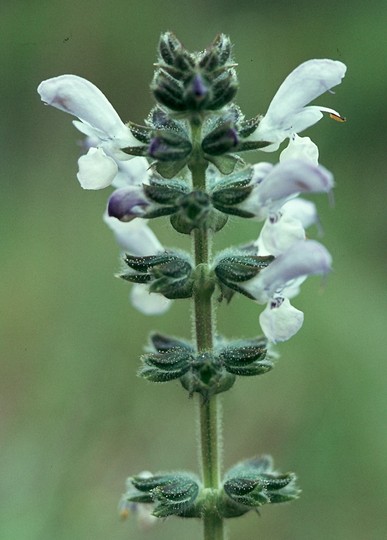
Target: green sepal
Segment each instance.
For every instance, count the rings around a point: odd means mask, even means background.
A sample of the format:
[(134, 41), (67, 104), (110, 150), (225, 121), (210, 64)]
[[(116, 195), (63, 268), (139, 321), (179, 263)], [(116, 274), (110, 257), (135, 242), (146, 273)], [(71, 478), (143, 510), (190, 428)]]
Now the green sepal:
[(268, 141), (243, 141), (241, 140), (238, 145), (237, 147), (237, 151), (240, 152), (256, 150), (258, 150), (270, 145), (272, 143)]
[(211, 99), (207, 105), (207, 109), (212, 110), (216, 110), (222, 108), (234, 98), (237, 92), (239, 87), (237, 77), (235, 70), (231, 68), (224, 72), (220, 74), (217, 78), (213, 80), (211, 87), (212, 94)]
[(253, 168), (249, 165), (233, 173), (226, 176), (218, 177), (220, 176), (213, 176), (210, 180), (210, 187), (213, 194), (217, 192), (226, 188), (238, 188), (246, 186), (250, 183), (253, 176)]
[(171, 380), (177, 379), (184, 375), (190, 368), (192, 361), (192, 357), (187, 350), (180, 349), (176, 349), (162, 353), (152, 353), (144, 355), (142, 357), (143, 366), (139, 370), (138, 375), (152, 382), (167, 382)]
[(197, 355), (191, 368), (180, 380), (183, 387), (188, 391), (190, 395), (197, 393), (201, 394), (204, 401), (208, 401), (213, 395), (229, 390), (234, 384), (236, 379), (235, 375), (227, 372), (222, 366), (215, 356), (210, 353), (202, 353)]
[(223, 484), (223, 496), (220, 497), (220, 501), (218, 507), (220, 512), (223, 517), (234, 517), (240, 515), (252, 509), (256, 509), (265, 504), (272, 503), (286, 502), (298, 498), (300, 491), (296, 485), (296, 477), (294, 473), (281, 474), (273, 470), (272, 459), (268, 456), (263, 456), (241, 462), (228, 471), (225, 476), (225, 480)]
[(144, 146), (138, 146), (121, 148), (122, 151), (127, 154), (130, 155), (138, 157), (147, 157), (148, 155), (148, 145)]
[(206, 155), (206, 159), (210, 162), (224, 175), (228, 175), (232, 173), (237, 165), (243, 165), (244, 161), (238, 156), (233, 154), (227, 154), (222, 156), (216, 156)]
[(248, 219), (255, 217), (255, 214), (237, 207), (229, 206), (224, 206), (220, 204), (216, 203), (216, 205), (214, 202), (214, 206), (221, 212), (225, 214), (232, 215)]
[(144, 192), (147, 198), (154, 203), (142, 216), (144, 218), (153, 218), (173, 214), (178, 210), (178, 201), (181, 196), (188, 193), (189, 189), (186, 183), (176, 180), (169, 180), (153, 178), (151, 181), (150, 185), (143, 185)]
[(175, 161), (165, 162), (159, 161), (154, 164), (156, 170), (162, 177), (167, 179), (171, 179), (177, 175), (187, 164), (187, 159), (181, 159)]
[(240, 122), (239, 126), (238, 133), (241, 138), (246, 138), (252, 134), (258, 127), (259, 124), (263, 117), (262, 115), (258, 115), (255, 117), (247, 120), (245, 119)]
[(187, 185), (184, 181), (159, 179), (160, 178), (153, 177), (150, 181), (150, 185), (143, 185), (144, 192), (148, 199), (158, 204), (169, 205), (175, 204), (177, 198), (189, 192), (189, 189)]
[(180, 82), (169, 74), (167, 71), (162, 69), (156, 71), (150, 87), (156, 101), (172, 110), (181, 112), (185, 110), (186, 107), (183, 95), (183, 88)]
[(261, 270), (265, 268), (274, 260), (274, 256), (265, 256), (243, 255), (238, 254), (222, 257), (217, 264), (214, 271), (220, 283), (221, 291), (223, 285), (244, 295), (251, 299), (255, 299), (252, 295), (237, 284), (242, 283), (251, 279), (258, 275)]
[[(183, 472), (155, 476), (149, 478), (135, 477), (131, 479), (132, 484), (137, 491), (148, 493), (150, 500), (155, 506), (153, 513), (156, 517), (165, 517), (172, 515), (191, 517), (200, 517), (195, 510), (195, 502), (198, 496), (200, 487), (199, 481), (195, 475)], [(132, 501), (134, 497), (129, 497), (128, 500)]]
[(229, 372), (239, 376), (254, 376), (264, 374), (271, 370), (274, 366), (272, 360), (267, 357), (267, 340), (263, 336), (262, 338), (239, 340), (228, 343), (226, 346), (218, 350), (218, 355), (219, 361), (223, 363), (225, 369)]
[(141, 218), (148, 219), (152, 219), (170, 215), (177, 211), (177, 207), (175, 206), (152, 206), (146, 211), (141, 215)]
[(197, 190), (182, 196), (179, 200), (179, 207), (177, 212), (171, 216), (170, 221), (175, 230), (184, 234), (190, 234), (194, 228), (198, 228), (205, 227), (207, 216), (211, 209), (211, 205), (209, 196), (207, 193)]
[(187, 350), (193, 352), (194, 350), (192, 344), (183, 339), (169, 336), (157, 332), (153, 332), (149, 337), (151, 344), (152, 349), (159, 352), (165, 352), (174, 349), (178, 348)]
[(250, 194), (253, 189), (253, 185), (250, 184), (253, 174), (253, 170), (251, 166), (248, 166), (217, 181), (216, 177), (212, 182), (213, 186), (211, 197), (212, 205), (221, 212), (232, 215), (236, 215), (245, 218), (252, 218), (256, 216), (253, 213), (238, 207), (237, 205), (243, 202)]
[(145, 145), (149, 145), (151, 138), (151, 130), (149, 127), (140, 125), (130, 121), (125, 125), (127, 125), (134, 136), (137, 139)]
[(137, 274), (129, 272), (123, 272), (125, 273), (118, 274), (117, 277), (118, 277), (132, 283), (144, 284), (148, 283), (152, 280), (152, 276), (147, 274)]
[(168, 299), (188, 298), (192, 296), (193, 286), (194, 283), (191, 277), (192, 271), (192, 267), (190, 261), (179, 257), (177, 257), (163, 264), (153, 267), (152, 272), (154, 279), (150, 284), (149, 291), (163, 294)]
[(159, 293), (165, 297), (172, 300), (175, 299), (180, 299), (191, 298), (193, 294), (193, 280), (186, 276), (179, 279), (173, 278), (169, 278), (164, 276), (155, 280), (150, 284), (149, 289), (150, 292)]
[(225, 208), (239, 204), (243, 202), (250, 194), (253, 189), (253, 185), (241, 185), (239, 186), (235, 185), (235, 186), (222, 189), (218, 189), (212, 193), (212, 200), (213, 204), (217, 209), (219, 205), (224, 208)]
[(204, 137), (201, 144), (203, 152), (212, 156), (221, 156), (237, 146), (238, 142), (237, 134), (232, 121), (228, 121), (220, 124), (212, 131)]
[(195, 229), (210, 229), (216, 232), (222, 229), (228, 221), (228, 217), (224, 214), (213, 207), (208, 194), (201, 191), (194, 191), (181, 197), (178, 202), (178, 209), (170, 218), (170, 222), (176, 231), (183, 234), (189, 234)]
[(189, 134), (190, 130), (188, 122), (183, 119), (178, 119), (172, 118), (170, 114), (165, 109), (158, 106), (155, 106), (150, 112), (145, 122), (154, 133), (158, 131), (168, 131), (179, 135), (184, 138), (188, 140), (190, 138)]
[(188, 298), (192, 296), (193, 287), (192, 266), (189, 255), (183, 252), (165, 252), (154, 256), (138, 257), (126, 254), (124, 260), (131, 269), (129, 273), (124, 273), (118, 276), (126, 280), (137, 283), (147, 283), (149, 286), (149, 291), (159, 293), (170, 299), (184, 298)]
[(176, 348), (176, 349), (161, 353), (150, 353), (142, 356), (142, 360), (149, 365), (153, 366), (166, 371), (170, 371), (175, 369), (177, 367), (179, 368), (186, 365), (189, 367), (193, 361), (193, 355), (188, 351), (180, 348)]
[(134, 494), (129, 497), (128, 498), (127, 500), (133, 503), (146, 504), (151, 504), (153, 501), (153, 499), (151, 495), (146, 494), (142, 494), (134, 495)]
[(160, 60), (164, 62), (169, 65), (174, 65), (176, 55), (176, 51), (180, 51), (183, 47), (181, 43), (175, 35), (171, 32), (166, 32), (160, 35), (159, 48)]
[(217, 68), (221, 68), (230, 60), (231, 54), (231, 43), (229, 37), (223, 34), (218, 34), (215, 38), (211, 44), (202, 55), (199, 62), (199, 66), (203, 69), (210, 74), (216, 72)]
[(166, 252), (168, 251), (155, 255), (139, 257), (128, 254), (125, 254), (124, 261), (129, 267), (138, 272), (146, 273), (150, 269), (156, 266), (165, 265), (180, 258), (173, 252)]
[(188, 158), (192, 151), (192, 144), (187, 138), (173, 131), (165, 130), (156, 130), (153, 134), (148, 151), (150, 156), (155, 159), (162, 162), (179, 161)]

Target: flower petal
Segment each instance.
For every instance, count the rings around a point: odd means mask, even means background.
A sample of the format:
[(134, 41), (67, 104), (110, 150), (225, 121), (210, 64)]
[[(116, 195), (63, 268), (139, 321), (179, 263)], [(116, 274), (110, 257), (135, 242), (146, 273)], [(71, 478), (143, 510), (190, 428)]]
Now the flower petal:
[(137, 310), (146, 315), (160, 315), (166, 312), (170, 308), (172, 301), (157, 293), (150, 293), (147, 286), (143, 284), (134, 284), (131, 290), (130, 299), (132, 304)]
[(313, 240), (306, 240), (297, 242), (291, 245), (289, 249), (280, 255), (254, 278), (244, 283), (243, 287), (247, 290), (261, 303), (268, 301), (275, 294), (279, 294), (284, 291), (285, 287), (294, 285), (294, 280), (302, 279), (306, 276), (312, 275), (327, 274), (331, 269), (332, 258), (326, 248), (321, 244)]
[(95, 190), (102, 189), (110, 185), (117, 173), (118, 169), (116, 162), (111, 158), (100, 148), (90, 148), (87, 154), (79, 158), (78, 163), (79, 170), (77, 176), (82, 188)]
[(310, 162), (317, 166), (318, 162), (319, 153), (317, 145), (313, 143), (309, 137), (301, 137), (296, 134), (294, 134), (290, 139), (287, 147), (281, 152), (280, 157), (280, 162), (292, 159), (302, 159)]
[(292, 218), (296, 219), (300, 221), (304, 229), (305, 229), (316, 223), (319, 224), (319, 219), (316, 208), (315, 204), (311, 201), (307, 200), (297, 197), (288, 201), (282, 206), (280, 211), (282, 215), (288, 218)]
[(290, 73), (281, 85), (269, 106), (266, 116), (270, 117), (272, 122), (280, 123), (292, 113), (299, 111), (306, 105), (316, 98), (340, 83), (346, 72), (346, 66), (341, 62), (328, 59), (313, 59), (303, 63)]
[(301, 221), (290, 216), (282, 215), (278, 219), (274, 220), (267, 219), (262, 229), (257, 243), (259, 256), (272, 255), (276, 257), (287, 250), (294, 243), (301, 240), (305, 240), (305, 232), (303, 227)]
[(269, 302), (266, 308), (260, 315), (259, 319), (261, 327), (268, 340), (274, 343), (286, 341), (296, 334), (302, 326), (304, 320), (304, 316), (303, 312), (293, 307), (287, 298), (278, 298)]
[(254, 164), (253, 167), (253, 175), (251, 181), (252, 184), (256, 185), (260, 184), (269, 173), (270, 173), (274, 166), (272, 163), (264, 162), (259, 162), (261, 163)]
[(297, 159), (288, 159), (274, 166), (271, 170), (255, 188), (248, 197), (241, 205), (241, 207), (253, 213), (259, 219), (265, 219), (269, 214), (277, 211), (288, 199), (293, 197), (300, 193), (306, 193), (329, 192), (332, 188), (334, 184), (332, 174), (321, 165), (317, 166), (308, 161)]
[[(320, 120), (326, 108), (316, 106), (304, 107), (309, 103), (322, 94), (340, 83), (346, 72), (346, 67), (342, 62), (326, 59), (316, 59), (304, 62), (288, 75), (278, 90), (270, 104), (266, 114), (263, 118), (254, 133), (248, 139), (272, 142), (272, 144), (261, 149), (265, 151), (275, 151), (284, 139), (294, 133), (300, 132)], [(333, 111), (334, 115), (340, 117), (337, 112)]]
[(141, 219), (135, 219), (129, 222), (124, 222), (120, 221), (114, 217), (110, 217), (106, 211), (103, 217), (105, 222), (113, 232), (117, 242), (121, 247), (124, 250), (135, 256), (143, 256), (154, 255), (165, 250), (153, 232), (148, 226), (146, 220)]
[(149, 177), (150, 173), (149, 168), (149, 163), (145, 157), (134, 157), (129, 161), (118, 161), (118, 173), (113, 182), (113, 186), (117, 188), (126, 187), (132, 185), (140, 185), (149, 183)]
[(83, 78), (75, 75), (68, 74), (49, 79), (42, 82), (38, 88), (38, 92), (44, 102), (58, 109), (78, 117), (83, 122), (105, 134), (105, 138), (117, 140), (118, 146), (122, 147), (139, 144), (131, 133), (129, 129), (122, 121), (113, 107), (104, 95), (95, 85)]

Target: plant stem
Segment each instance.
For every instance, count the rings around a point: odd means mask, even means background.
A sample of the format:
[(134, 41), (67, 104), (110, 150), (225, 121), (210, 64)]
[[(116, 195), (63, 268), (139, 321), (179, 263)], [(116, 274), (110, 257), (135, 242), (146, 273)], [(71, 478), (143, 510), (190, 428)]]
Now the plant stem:
[[(197, 278), (194, 294), (194, 328), (197, 350), (199, 354), (213, 351), (213, 339), (215, 332), (215, 321), (212, 297), (214, 290), (214, 285), (208, 274), (208, 266), (211, 255), (211, 231), (204, 227), (193, 230), (193, 246)], [(215, 493), (219, 489), (220, 475), (220, 451), (221, 437), (220, 410), (218, 395), (205, 399), (201, 398), (198, 406), (200, 423), (200, 452), (203, 487)], [(204, 540), (224, 540), (223, 520), (217, 512), (216, 505), (210, 502), (205, 508), (203, 513), (204, 531)], [(205, 172), (207, 163), (201, 160), (199, 151), (197, 157), (191, 168), (194, 189), (205, 189)]]
[[(196, 344), (198, 352), (204, 353), (213, 350), (214, 316), (212, 302), (213, 285), (208, 286), (206, 279), (206, 270), (209, 253), (209, 243), (208, 232), (197, 229), (194, 232), (194, 243), (196, 268), (204, 270), (198, 274), (203, 276), (202, 280), (199, 279), (194, 295), (194, 311)], [(205, 400), (200, 396), (199, 410), (200, 428), (200, 451), (203, 487), (215, 491), (219, 489), (220, 473), (220, 454), (221, 436), (220, 409), (219, 399), (216, 395)], [(204, 540), (223, 540), (223, 520), (219, 517), (215, 505), (208, 505), (203, 516), (204, 524)]]

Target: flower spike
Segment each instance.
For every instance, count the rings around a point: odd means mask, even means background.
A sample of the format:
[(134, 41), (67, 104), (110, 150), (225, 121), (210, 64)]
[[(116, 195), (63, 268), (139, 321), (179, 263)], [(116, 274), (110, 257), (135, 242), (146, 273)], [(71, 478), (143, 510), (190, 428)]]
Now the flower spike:
[[(314, 100), (340, 83), (347, 67), (339, 61), (324, 59), (309, 60), (297, 67), (282, 83), (264, 115), (246, 119), (240, 107), (233, 102), (239, 87), (230, 39), (222, 33), (202, 52), (189, 52), (171, 31), (160, 36), (157, 62), (150, 88), (156, 103), (142, 125), (132, 122), (124, 123), (104, 94), (92, 83), (76, 75), (63, 75), (43, 81), (38, 88), (42, 101), (77, 118), (72, 123), (86, 137), (83, 145), (84, 155), (79, 158), (78, 180), (84, 189), (94, 190), (113, 185), (103, 218), (123, 251), (122, 262), (126, 265), (115, 275), (131, 285), (130, 299), (134, 307), (144, 315), (164, 315), (175, 300), (186, 302), (181, 313), (188, 313), (187, 304), (192, 303), (192, 340), (152, 332), (137, 374), (150, 383), (179, 383), (189, 397), (199, 399), (201, 478), (187, 471), (150, 473), (146, 471), (129, 477), (119, 507), (121, 519), (135, 515), (141, 527), (148, 528), (160, 518), (174, 517), (203, 519), (204, 537), (224, 540), (223, 519), (239, 517), (252, 510), (258, 512), (263, 505), (287, 502), (299, 498), (296, 474), (277, 472), (270, 456), (265, 455), (241, 461), (222, 476), (220, 454), (222, 436), (217, 395), (230, 389), (240, 378), (262, 375), (274, 369), (276, 354), (272, 345), (291, 339), (303, 326), (304, 313), (291, 304), (308, 276), (328, 274), (332, 265), (331, 255), (322, 244), (309, 238), (305, 229), (320, 224), (315, 204), (299, 197), (304, 194), (331, 193), (334, 186), (333, 174), (320, 164), (318, 146), (300, 133), (320, 120), (325, 112), (338, 123), (346, 120), (337, 111), (324, 106), (310, 105)], [(229, 304), (237, 293), (262, 306), (258, 317), (262, 332), (252, 338), (227, 339), (216, 328), (215, 308), (217, 303)], [(253, 225), (262, 221), (261, 229), (250, 242), (212, 254), (212, 237), (230, 221), (250, 219)], [(149, 224), (166, 217), (175, 231), (191, 237), (191, 252), (163, 246)], [(264, 162), (249, 165), (239, 155), (251, 150), (276, 151), (286, 138), (288, 143), (279, 156), (278, 163)], [(171, 448), (177, 448), (186, 432), (177, 430)]]

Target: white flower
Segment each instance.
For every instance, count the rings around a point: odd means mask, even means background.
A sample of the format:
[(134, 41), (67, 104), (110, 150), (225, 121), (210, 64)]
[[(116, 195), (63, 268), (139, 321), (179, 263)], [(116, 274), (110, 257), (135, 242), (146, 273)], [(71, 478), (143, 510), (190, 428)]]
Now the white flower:
[(302, 159), (289, 159), (270, 167), (269, 168), (267, 163), (252, 166), (254, 170), (252, 181), (255, 186), (248, 198), (240, 205), (241, 208), (254, 214), (258, 220), (262, 220), (275, 213), (289, 200), (295, 197), (300, 193), (305, 193), (330, 192), (333, 187), (334, 183), (332, 174), (321, 165), (315, 165), (310, 161)]
[(262, 330), (269, 341), (273, 342), (273, 343), (286, 341), (296, 334), (302, 326), (304, 319), (304, 313), (292, 306), (287, 298), (279, 297), (269, 302), (264, 310), (260, 315), (259, 319)]
[(152, 292), (150, 293), (147, 285), (141, 284), (134, 284), (130, 293), (130, 300), (133, 306), (139, 311), (145, 315), (161, 315), (167, 311), (171, 307), (172, 301), (166, 298), (161, 294)]
[[(108, 227), (113, 231), (117, 242), (123, 250), (131, 254), (139, 257), (153, 255), (163, 252), (164, 248), (148, 225), (146, 220), (140, 218), (132, 220), (128, 222), (121, 221), (114, 217), (110, 217), (105, 211), (103, 218)], [(133, 284), (130, 294), (130, 300), (132, 304), (137, 310), (146, 315), (161, 315), (170, 308), (172, 301), (157, 293), (150, 293), (147, 285), (143, 284)]]
[(147, 220), (141, 219), (134, 219), (128, 222), (121, 221), (114, 217), (110, 217), (105, 211), (103, 218), (108, 227), (112, 230), (119, 245), (124, 251), (136, 256), (143, 256), (154, 255), (162, 252), (165, 250), (154, 233), (147, 224)]
[(326, 59), (313, 59), (305, 62), (299, 66), (285, 79), (272, 100), (266, 113), (260, 122), (257, 128), (246, 140), (265, 141), (272, 143), (268, 146), (261, 149), (265, 151), (276, 151), (284, 139), (302, 131), (319, 121), (323, 117), (323, 112), (327, 112), (334, 118), (340, 121), (345, 121), (337, 111), (326, 107), (316, 106), (306, 106), (313, 100), (340, 83), (346, 72), (346, 67), (342, 62)]
[(327, 274), (331, 269), (331, 256), (324, 246), (318, 242), (313, 240), (301, 240), (294, 243), (284, 252), (277, 257), (269, 266), (265, 268), (255, 277), (244, 284), (243, 287), (247, 290), (260, 302), (265, 302), (271, 299), (275, 294), (280, 295), (289, 286), (293, 286), (294, 283), (310, 275)]
[(80, 121), (74, 121), (74, 126), (89, 138), (94, 141), (95, 147), (91, 147), (86, 155), (80, 158), (79, 165), (78, 179), (84, 189), (101, 189), (111, 184), (119, 170), (118, 161), (132, 159), (120, 149), (131, 146), (140, 146), (141, 144), (132, 134), (130, 130), (122, 121), (113, 107), (101, 91), (90, 82), (76, 75), (62, 75), (42, 82), (38, 88), (38, 92), (45, 103), (79, 118)]
[(269, 266), (264, 269), (255, 277), (242, 285), (259, 303), (267, 302), (267, 306), (260, 316), (260, 323), (263, 331), (268, 339), (273, 342), (284, 341), (290, 338), (301, 328), (304, 318), (303, 313), (292, 306), (288, 300), (298, 294), (300, 285), (310, 275), (324, 275), (331, 270), (331, 257), (326, 248), (316, 241), (303, 239), (294, 242), (290, 241), (290, 246), (277, 257)]

